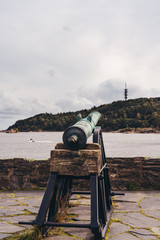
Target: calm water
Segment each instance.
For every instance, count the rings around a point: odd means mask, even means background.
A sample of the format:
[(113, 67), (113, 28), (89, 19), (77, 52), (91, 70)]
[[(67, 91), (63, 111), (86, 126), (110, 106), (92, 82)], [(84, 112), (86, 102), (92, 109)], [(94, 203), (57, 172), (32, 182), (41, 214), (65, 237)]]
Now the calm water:
[[(12, 158), (21, 157), (29, 159), (48, 159), (50, 156), (50, 151), (54, 149), (57, 142), (62, 142), (62, 132), (31, 132), (26, 133), (22, 133), (12, 134), (0, 133), (0, 159)], [(103, 137), (105, 148), (107, 158), (108, 157), (133, 157), (137, 156), (148, 157), (160, 157), (160, 134), (134, 134), (112, 133), (103, 133)], [(92, 142), (92, 138), (90, 138), (88, 142)], [(34, 141), (30, 140), (33, 139)]]

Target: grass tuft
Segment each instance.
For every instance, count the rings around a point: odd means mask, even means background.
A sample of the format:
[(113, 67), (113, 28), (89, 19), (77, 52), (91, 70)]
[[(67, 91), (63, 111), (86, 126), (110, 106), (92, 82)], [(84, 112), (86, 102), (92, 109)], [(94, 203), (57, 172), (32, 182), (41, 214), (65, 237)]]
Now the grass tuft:
[(11, 237), (8, 237), (5, 239), (10, 240), (42, 240), (42, 236), (40, 230), (36, 227), (32, 228), (34, 229), (28, 230), (26, 230), (23, 234), (22, 232), (19, 234), (12, 235)]

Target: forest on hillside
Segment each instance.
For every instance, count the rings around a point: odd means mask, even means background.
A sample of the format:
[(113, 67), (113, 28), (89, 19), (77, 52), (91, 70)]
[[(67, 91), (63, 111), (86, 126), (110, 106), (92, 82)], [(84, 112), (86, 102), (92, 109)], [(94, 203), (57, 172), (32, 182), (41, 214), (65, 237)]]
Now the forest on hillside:
[(42, 113), (29, 118), (23, 120), (19, 120), (13, 125), (8, 128), (8, 130), (12, 129), (16, 129), (18, 131), (64, 131), (68, 127), (74, 124), (77, 120), (77, 116), (80, 112), (82, 115), (82, 117), (86, 117), (90, 112), (95, 110), (100, 112), (102, 116), (97, 125), (101, 126), (103, 131), (116, 131), (120, 129), (127, 129), (148, 128), (152, 128), (160, 131), (160, 97), (156, 98), (143, 98), (133, 99), (125, 101), (116, 101), (109, 104), (104, 104), (97, 107), (94, 106), (93, 108), (74, 112), (65, 112), (56, 114), (48, 113)]

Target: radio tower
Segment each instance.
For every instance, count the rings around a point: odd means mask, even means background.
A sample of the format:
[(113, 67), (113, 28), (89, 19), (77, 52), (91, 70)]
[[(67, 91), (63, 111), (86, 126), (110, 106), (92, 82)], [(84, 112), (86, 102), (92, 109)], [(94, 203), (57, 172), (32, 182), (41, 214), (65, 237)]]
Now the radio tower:
[(128, 91), (126, 81), (125, 83), (124, 96), (125, 102), (128, 98)]

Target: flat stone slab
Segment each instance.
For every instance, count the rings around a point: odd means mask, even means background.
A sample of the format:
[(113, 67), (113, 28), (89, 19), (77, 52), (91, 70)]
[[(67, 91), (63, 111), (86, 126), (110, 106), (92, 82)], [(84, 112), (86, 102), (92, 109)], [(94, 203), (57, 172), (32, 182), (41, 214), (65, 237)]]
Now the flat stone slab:
[(148, 216), (150, 216), (156, 218), (158, 220), (160, 220), (160, 210), (145, 210), (147, 211), (142, 211)]
[(15, 211), (11, 208), (0, 208), (0, 217), (8, 216), (20, 214), (24, 214), (24, 212), (23, 211), (15, 210)]
[(151, 229), (154, 233), (160, 237), (160, 227), (152, 227)]
[[(29, 222), (35, 220), (35, 216), (33, 215), (18, 215), (20, 216), (8, 217), (1, 217), (0, 220), (5, 221), (3, 222), (8, 222), (18, 224), (18, 222), (23, 221)], [(28, 227), (31, 225), (25, 225), (25, 226), (28, 226)], [(23, 226), (24, 226), (23, 224), (21, 226)]]
[[(146, 196), (145, 192), (143, 195), (143, 192), (133, 192), (129, 191), (131, 192), (125, 192), (125, 195), (118, 195), (113, 197), (114, 200), (119, 201), (131, 202), (135, 202), (135, 203), (140, 201), (144, 196)], [(123, 191), (119, 191), (119, 193), (124, 193)]]
[(91, 219), (91, 215), (90, 206), (84, 205), (78, 205), (77, 207), (73, 207), (68, 209), (67, 212), (67, 213), (72, 215), (73, 213), (75, 216), (76, 217), (72, 217), (76, 220), (86, 220), (84, 221), (89, 220)]
[(153, 235), (154, 234), (150, 231), (146, 229), (135, 229), (129, 232), (131, 233), (139, 238), (144, 240), (148, 240), (157, 239), (157, 237)]
[[(84, 228), (64, 228), (64, 232), (65, 232), (71, 235), (72, 236), (78, 237), (82, 239), (91, 239), (93, 238), (93, 234), (92, 234), (90, 229)], [(72, 240), (72, 238), (70, 239)]]
[(6, 234), (1, 234), (0, 232), (0, 239), (3, 239), (10, 236), (12, 235)]
[(91, 200), (89, 199), (79, 199), (78, 202), (78, 204), (85, 205), (90, 205), (91, 204)]
[(143, 210), (148, 210), (146, 209), (151, 210), (160, 210), (160, 197), (156, 196), (151, 196), (153, 197), (147, 197), (140, 202), (140, 205)]
[(160, 222), (157, 220), (153, 218), (149, 217), (146, 216), (140, 213), (127, 213), (123, 218), (122, 216), (121, 221), (128, 225), (132, 227), (141, 228), (146, 228), (146, 227), (148, 228), (156, 226), (156, 227), (160, 225)]
[(160, 192), (158, 191), (141, 191), (139, 192), (138, 193), (144, 194), (142, 195), (148, 198), (150, 197), (159, 196), (160, 198)]
[(109, 232), (108, 237), (110, 237), (114, 235), (116, 234), (114, 233), (118, 234), (128, 231), (129, 231), (130, 227), (120, 223), (121, 222), (114, 222), (110, 225), (112, 226)]
[(17, 201), (22, 202), (20, 203), (24, 204), (32, 206), (37, 207), (39, 208), (41, 204), (42, 200), (42, 198), (37, 198), (39, 197), (35, 198), (30, 198), (32, 197), (28, 198), (17, 198)]
[(6, 191), (4, 192), (0, 192), (0, 199), (3, 199), (6, 198), (4, 199), (9, 198), (13, 198), (14, 194), (12, 192), (8, 192)]
[(0, 225), (0, 233), (6, 233), (4, 234), (13, 233), (24, 230), (24, 229), (25, 228), (21, 227), (11, 224), (3, 222), (1, 222)]
[(41, 197), (42, 198), (44, 194), (45, 191), (41, 191), (37, 190), (39, 191), (18, 191), (14, 193), (15, 195), (15, 197), (21, 197), (28, 198), (26, 197), (31, 198), (35, 198), (33, 197), (37, 198)]
[(110, 239), (113, 240), (137, 240), (139, 239), (135, 236), (128, 233), (125, 233), (117, 235), (110, 237), (112, 238), (107, 238), (110, 240)]
[(69, 204), (72, 205), (78, 205), (78, 199), (76, 200), (77, 199), (73, 199), (69, 201)]
[(76, 220), (81, 221), (90, 221), (91, 217), (90, 219), (90, 215), (84, 214), (82, 215), (77, 216), (73, 219), (75, 220), (78, 221)]
[(85, 199), (91, 199), (90, 195), (88, 194), (80, 194), (80, 198)]
[(47, 240), (77, 240), (77, 238), (66, 236), (63, 235), (59, 236), (55, 235), (53, 236), (47, 237)]
[(25, 206), (25, 208), (24, 209), (31, 212), (31, 213), (36, 214), (38, 213), (39, 208), (34, 207), (30, 206)]
[[(24, 206), (21, 205), (17, 206), (9, 206), (3, 209), (7, 209), (8, 211), (12, 211), (16, 212), (17, 211), (17, 214), (21, 214), (19, 213), (18, 213), (20, 210), (22, 215), (23, 214), (25, 213), (23, 211), (27, 210), (31, 212), (36, 213), (38, 212), (38, 208), (37, 208), (30, 206)], [(1, 209), (0, 211), (1, 213)]]
[(81, 195), (77, 194), (73, 194), (70, 199), (70, 200), (74, 199), (72, 200), (83, 199), (90, 199), (90, 195), (88, 194), (79, 194)]
[(140, 209), (137, 203), (123, 202), (115, 202), (115, 206), (114, 211), (117, 212), (134, 212), (132, 211), (136, 212), (140, 211)]
[(90, 211), (90, 206), (86, 205), (82, 206), (84, 205), (77, 205), (79, 206), (72, 207), (67, 210), (67, 213), (72, 214), (81, 214), (82, 212), (82, 215), (85, 211), (87, 214), (90, 214), (91, 210)]
[(119, 213), (115, 212), (113, 212), (112, 215), (112, 219), (116, 220), (120, 220), (122, 217), (126, 215), (126, 213), (117, 212)]
[(75, 200), (79, 199), (79, 196), (77, 194), (73, 194), (70, 199), (71, 200)]
[(19, 205), (21, 204), (14, 199), (0, 199), (0, 209), (2, 207), (9, 206), (13, 206), (16, 205), (14, 206)]

